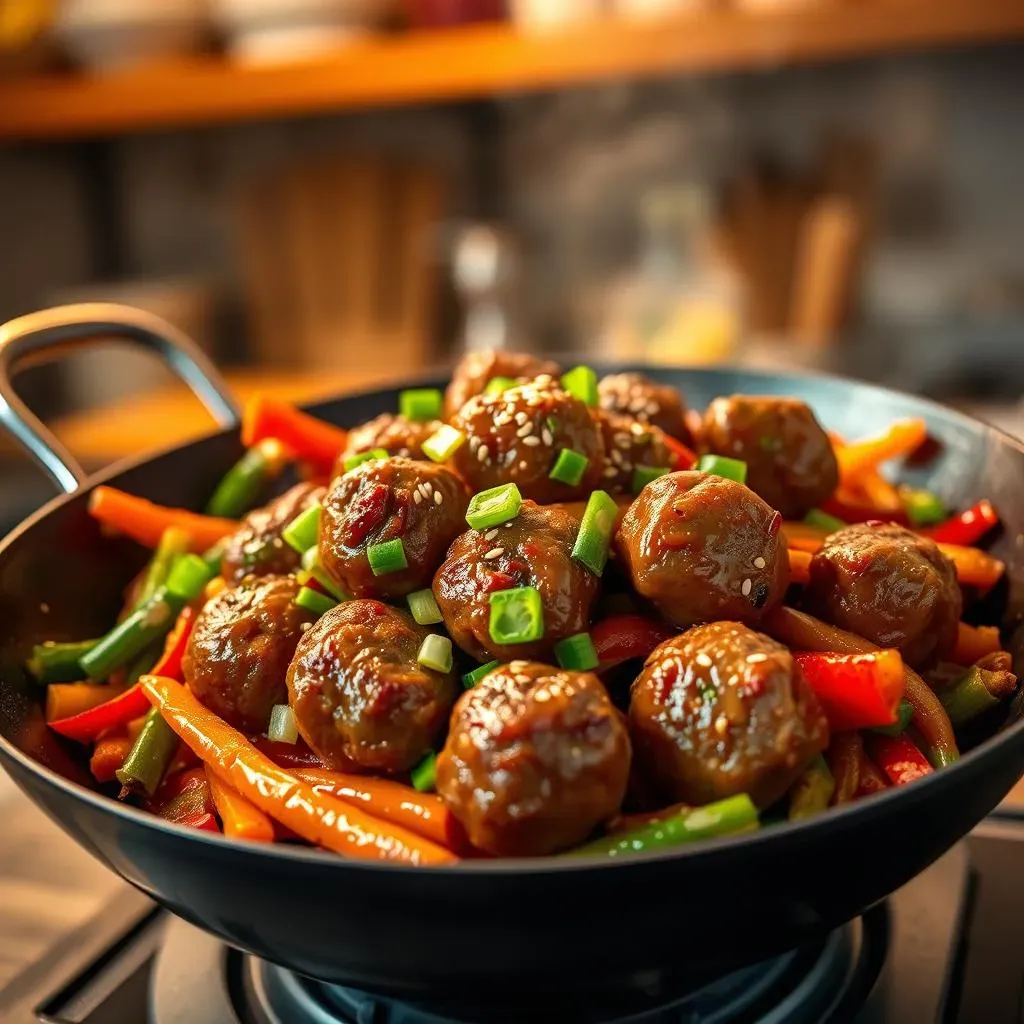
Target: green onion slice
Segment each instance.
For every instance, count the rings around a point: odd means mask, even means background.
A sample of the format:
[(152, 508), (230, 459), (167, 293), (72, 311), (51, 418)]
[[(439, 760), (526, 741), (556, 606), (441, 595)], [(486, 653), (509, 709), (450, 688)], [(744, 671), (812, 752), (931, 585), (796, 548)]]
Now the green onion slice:
[(936, 525), (944, 521), (948, 517), (948, 513), (942, 500), (935, 494), (926, 490), (901, 487), (899, 491), (904, 508), (912, 525), (916, 527), (924, 527)]
[(411, 770), (411, 781), (414, 788), (420, 792), (429, 792), (434, 790), (436, 783), (436, 767), (437, 757), (436, 753), (431, 752)]
[(650, 482), (672, 471), (667, 467), (657, 467), (637, 466), (634, 470), (632, 480), (632, 493), (639, 494)]
[(443, 616), (434, 596), (430, 589), (424, 589), (409, 594), (407, 598), (409, 607), (415, 621), (421, 625), (437, 624), (443, 621)]
[(598, 666), (599, 660), (589, 633), (581, 633), (561, 640), (555, 645), (554, 652), (559, 665), (564, 669), (579, 671), (590, 671)]
[(421, 446), (423, 452), (434, 462), (441, 463), (448, 461), (455, 452), (464, 444), (466, 439), (464, 434), (448, 424), (444, 424), (428, 439)]
[(728, 479), (744, 484), (747, 476), (747, 464), (743, 461), (717, 455), (705, 455), (700, 458), (696, 467), (698, 471)]
[(376, 576), (385, 575), (405, 569), (408, 565), (403, 542), (401, 538), (395, 538), (388, 541), (371, 545), (367, 550), (367, 555), (372, 573)]
[(562, 387), (589, 407), (596, 407), (598, 403), (598, 397), (597, 374), (593, 369), (582, 364), (570, 370), (561, 377)]
[(399, 407), (401, 415), (407, 420), (415, 422), (428, 422), (439, 419), (442, 415), (443, 395), (439, 389), (409, 389), (401, 392), (399, 396)]
[(416, 660), (425, 667), (443, 673), (451, 672), (453, 665), (453, 653), (452, 642), (448, 637), (436, 634), (428, 634), (424, 639), (420, 647)]
[(462, 676), (462, 681), (465, 689), (471, 689), (487, 675), (501, 664), (498, 660), (493, 660), (472, 670)]
[(545, 629), (542, 599), (538, 588), (528, 586), (493, 592), (490, 596), (489, 636), (494, 643), (502, 645), (511, 645), (534, 642), (543, 638)]
[(804, 516), (804, 522), (808, 524), (825, 530), (832, 533), (845, 528), (847, 524), (836, 517), (819, 509), (812, 509)]
[(367, 462), (372, 461), (388, 459), (390, 456), (387, 450), (382, 448), (374, 448), (374, 449), (354, 455), (344, 460), (343, 469), (346, 473)]
[(304, 585), (296, 597), (294, 603), (317, 616), (321, 616), (337, 606), (338, 602), (332, 598)]
[(598, 576), (602, 575), (608, 558), (611, 538), (618, 513), (618, 506), (613, 498), (604, 490), (597, 490), (592, 493), (588, 501), (572, 553), (572, 557)]
[(516, 383), (513, 378), (502, 376), (498, 376), (490, 379), (483, 392), (484, 396), (491, 396), (503, 394), (508, 389), (514, 387)]
[(301, 512), (282, 532), (282, 537), (287, 544), (301, 554), (316, 546), (318, 541), (321, 507), (319, 503)]
[(192, 601), (202, 593), (203, 589), (216, 573), (202, 557), (194, 554), (185, 554), (178, 556), (168, 576), (166, 587), (170, 593), (185, 603)]
[(272, 741), (289, 744), (296, 744), (298, 737), (298, 731), (296, 719), (293, 711), (288, 704), (279, 704), (272, 708), (267, 734), (268, 738)]
[(522, 503), (522, 496), (516, 484), (508, 483), (475, 494), (470, 501), (466, 515), (466, 520), (470, 527), (477, 530), (485, 530), (512, 520), (519, 514)]
[(345, 601), (349, 599), (334, 582), (323, 567), (320, 557), (318, 548), (314, 546), (309, 549), (303, 554), (302, 563), (303, 570), (319, 583), (328, 593), (339, 601)]
[(561, 449), (554, 466), (549, 474), (550, 478), (571, 486), (578, 486), (586, 472), (590, 460), (585, 456), (573, 450), (567, 449)]

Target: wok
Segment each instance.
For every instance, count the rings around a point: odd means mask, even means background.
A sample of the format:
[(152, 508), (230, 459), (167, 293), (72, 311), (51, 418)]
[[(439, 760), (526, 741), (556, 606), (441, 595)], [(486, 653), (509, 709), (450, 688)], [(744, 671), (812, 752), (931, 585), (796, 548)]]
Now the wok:
[[(21, 788), (74, 839), (122, 877), (176, 913), (241, 949), (318, 979), (411, 996), (467, 982), (525, 1006), (545, 990), (614, 995), (660, 975), (695, 981), (801, 944), (851, 919), (919, 874), (996, 807), (1024, 771), (1024, 724), (1010, 708), (995, 732), (954, 765), (921, 781), (802, 822), (619, 862), (584, 860), (477, 861), (434, 870), (351, 861), (310, 849), (234, 842), (168, 824), (94, 792), (82, 755), (47, 732), (41, 715), (39, 693), (20, 667), (32, 642), (97, 636), (114, 620), (127, 582), (146, 557), (130, 542), (104, 537), (87, 513), (88, 491), (102, 481), (164, 503), (201, 507), (222, 474), (241, 453), (235, 408), (209, 362), (185, 339), (159, 320), (119, 307), (89, 305), (51, 310), (0, 327), (0, 419), (64, 491), (0, 543), (0, 761)], [(199, 441), (115, 467), (89, 480), (15, 396), (10, 378), (26, 361), (54, 356), (68, 347), (115, 334), (163, 356), (193, 386), (222, 428)], [(921, 416), (942, 448), (936, 459), (910, 475), (957, 507), (988, 495), (1002, 514), (1007, 529), (995, 552), (1009, 564), (1009, 583), (1001, 597), (1009, 644), (1020, 614), (1024, 559), (1024, 448), (1009, 436), (928, 401), (849, 381), (801, 374), (773, 375), (734, 369), (649, 370), (652, 375), (678, 386), (698, 409), (716, 395), (738, 392), (794, 395), (810, 402), (827, 426), (852, 436), (901, 417)], [(396, 407), (397, 387), (320, 403), (311, 411), (343, 426)]]

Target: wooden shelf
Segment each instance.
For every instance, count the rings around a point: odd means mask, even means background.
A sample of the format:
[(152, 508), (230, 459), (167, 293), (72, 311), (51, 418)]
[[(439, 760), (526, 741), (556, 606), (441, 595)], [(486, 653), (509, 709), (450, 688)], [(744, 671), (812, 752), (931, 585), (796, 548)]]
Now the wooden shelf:
[(329, 60), (286, 66), (240, 67), (214, 57), (105, 77), (45, 76), (0, 83), (0, 139), (53, 139), (116, 134), (147, 129), (500, 95), (610, 79), (666, 76), (697, 72), (771, 68), (788, 63), (824, 61), (890, 51), (1024, 39), (1024, 4), (1019, 0), (835, 0), (789, 10), (755, 13), (725, 9), (689, 15), (637, 28), (606, 20), (565, 34), (526, 35), (505, 24), (389, 37), (355, 45)]

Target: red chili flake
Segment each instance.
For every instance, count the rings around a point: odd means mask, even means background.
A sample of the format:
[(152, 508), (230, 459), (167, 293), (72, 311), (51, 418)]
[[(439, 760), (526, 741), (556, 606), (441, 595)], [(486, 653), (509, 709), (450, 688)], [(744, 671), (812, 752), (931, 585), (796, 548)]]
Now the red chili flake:
[(487, 573), (482, 583), (481, 589), (485, 593), (490, 593), (503, 590), (511, 589), (518, 585), (518, 581), (516, 577), (504, 571), (493, 571)]
[(521, 549), (524, 555), (529, 558), (536, 558), (540, 552), (538, 546), (532, 542), (527, 542), (523, 544)]
[(358, 492), (349, 509), (348, 526), (344, 542), (350, 547), (356, 548), (363, 544), (371, 533), (380, 526), (385, 517), (391, 488), (381, 483), (376, 483), (369, 487), (362, 489)]
[(678, 661), (672, 661), (662, 667), (660, 671), (660, 676), (659, 699), (666, 702), (679, 677), (680, 667)]

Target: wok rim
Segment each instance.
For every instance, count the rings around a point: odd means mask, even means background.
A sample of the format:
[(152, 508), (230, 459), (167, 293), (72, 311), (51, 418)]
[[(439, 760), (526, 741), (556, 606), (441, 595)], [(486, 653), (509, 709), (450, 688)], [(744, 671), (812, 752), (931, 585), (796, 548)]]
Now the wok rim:
[[(347, 858), (310, 847), (246, 842), (177, 825), (73, 782), (15, 747), (6, 737), (0, 734), (0, 763), (13, 762), (39, 782), (60, 791), (64, 797), (83, 802), (126, 825), (144, 827), (165, 837), (235, 851), (238, 856), (255, 857), (285, 864), (313, 866), (326, 871), (417, 872), (444, 877), (470, 874), (484, 878), (526, 874), (536, 877), (571, 873), (620, 871), (676, 861), (696, 862), (741, 848), (757, 849), (787, 842), (792, 835), (811, 839), (827, 829), (856, 827), (857, 820), (884, 816), (894, 804), (926, 799), (955, 772), (963, 772), (1024, 733), (1024, 718), (992, 735), (954, 762), (907, 786), (890, 788), (808, 819), (775, 823), (753, 832), (705, 840), (617, 859), (600, 854), (572, 856), (572, 852), (536, 858), (462, 859), (453, 864), (414, 865), (403, 862)], [(656, 377), (661, 372), (701, 375), (736, 373), (775, 382), (791, 379), (822, 382), (895, 399), (975, 431), (981, 428), (1024, 457), (1024, 442), (988, 422), (938, 402), (873, 383), (824, 372), (795, 369), (779, 372), (733, 364), (709, 366), (665, 365), (595, 360), (599, 365), (613, 367), (609, 372), (644, 372)], [(172, 453), (239, 430), (236, 426), (206, 432), (183, 443), (168, 445), (117, 462), (90, 476), (78, 490), (53, 497), (0, 540), (0, 557), (17, 544), (34, 526), (65, 505), (130, 470)], [(402, 378), (397, 384), (365, 388), (301, 404), (306, 410), (335, 402), (365, 398), (436, 380), (440, 369)]]

